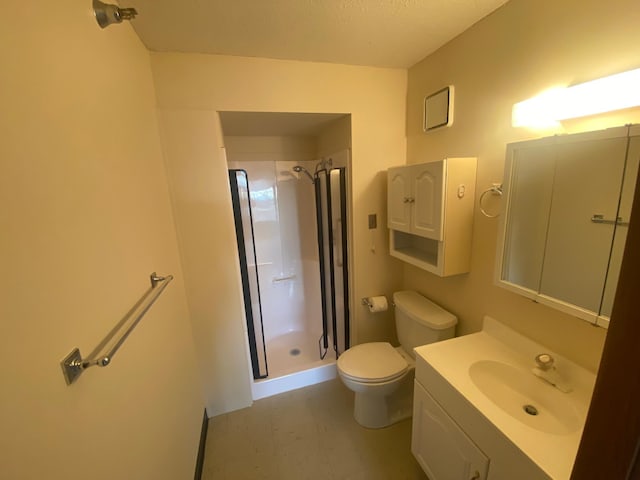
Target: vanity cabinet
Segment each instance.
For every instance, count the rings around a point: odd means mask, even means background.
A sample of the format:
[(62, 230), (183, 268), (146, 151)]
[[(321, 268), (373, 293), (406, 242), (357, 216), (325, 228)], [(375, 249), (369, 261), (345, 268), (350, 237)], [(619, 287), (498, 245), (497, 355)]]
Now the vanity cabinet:
[(489, 460), (486, 456), (460, 428), (416, 380), (414, 390), (414, 406), (412, 440), (412, 452), (416, 459), (431, 480), (487, 480)]
[[(498, 352), (509, 351), (509, 347), (484, 332), (422, 346), (415, 349), (416, 361), (414, 387), (411, 452), (431, 480), (569, 480), (570, 468), (567, 475), (548, 475), (490, 419), (494, 413), (503, 421), (511, 425), (511, 416), (507, 415), (489, 400), (480, 399), (469, 392), (475, 388), (468, 374), (469, 368), (468, 362), (475, 363), (477, 357), (485, 354), (498, 346)], [(515, 425), (514, 429), (524, 437), (527, 447), (539, 452), (553, 464), (552, 472), (564, 471), (568, 457), (570, 465), (579, 442), (581, 430), (577, 429), (573, 434), (559, 435), (550, 435), (528, 427)], [(461, 380), (466, 389), (464, 394), (450, 383), (449, 375)], [(485, 319), (500, 336), (504, 330), (495, 326), (497, 322)], [(483, 410), (478, 410), (478, 400), (481, 400)], [(529, 353), (529, 346), (519, 345)], [(437, 368), (428, 362), (427, 358), (434, 362)], [(505, 391), (511, 390), (505, 385)], [(513, 417), (513, 422), (519, 422)]]
[(390, 230), (390, 254), (395, 257), (440, 276), (447, 276), (469, 272), (475, 190), (476, 158), (448, 158), (440, 161), (389, 168), (387, 178), (388, 220), (387, 225)]

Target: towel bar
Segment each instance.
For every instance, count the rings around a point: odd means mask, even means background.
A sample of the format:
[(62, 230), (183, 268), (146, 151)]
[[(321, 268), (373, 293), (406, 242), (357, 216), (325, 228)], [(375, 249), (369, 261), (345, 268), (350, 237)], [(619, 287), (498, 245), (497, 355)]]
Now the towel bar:
[[(150, 276), (151, 287), (116, 326), (93, 351), (90, 355), (83, 359), (78, 348), (74, 348), (61, 362), (64, 377), (67, 385), (73, 384), (84, 370), (92, 366), (106, 367), (110, 364), (115, 354), (139, 322), (173, 278), (172, 275), (158, 276), (154, 271)], [(121, 332), (121, 335), (116, 335)]]

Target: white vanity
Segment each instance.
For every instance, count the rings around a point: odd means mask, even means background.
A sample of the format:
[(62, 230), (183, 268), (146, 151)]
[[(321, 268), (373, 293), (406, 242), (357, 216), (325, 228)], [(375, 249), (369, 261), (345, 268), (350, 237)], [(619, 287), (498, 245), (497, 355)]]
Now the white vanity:
[[(521, 335), (490, 317), (485, 317), (482, 332), (416, 348), (416, 373), (415, 377), (412, 452), (431, 480), (508, 480), (569, 479), (581, 436), (595, 380), (595, 375)], [(536, 367), (535, 356), (548, 352), (554, 361), (553, 374), (561, 379), (571, 392), (565, 393), (534, 374), (532, 370)]]

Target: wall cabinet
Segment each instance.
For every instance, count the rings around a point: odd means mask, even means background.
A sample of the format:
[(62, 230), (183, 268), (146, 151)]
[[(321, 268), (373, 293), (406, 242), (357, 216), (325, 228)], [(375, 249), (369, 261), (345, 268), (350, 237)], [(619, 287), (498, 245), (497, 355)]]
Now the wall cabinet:
[(469, 272), (475, 192), (476, 158), (448, 158), (440, 161), (389, 168), (387, 181), (388, 217), (387, 225), (390, 230), (390, 254), (395, 257), (443, 277)]
[(442, 240), (442, 196), (444, 172), (444, 162), (434, 162), (389, 169), (388, 184), (388, 228), (437, 240)]
[(414, 386), (414, 411), (411, 449), (413, 454), (430, 479), (435, 480), (487, 480), (489, 460), (486, 456), (460, 428), (416, 380)]
[(630, 213), (640, 161), (640, 126), (632, 125), (599, 131), (557, 136), (508, 144), (505, 170), (503, 211), (500, 220), (496, 273), (497, 284), (511, 291), (600, 326), (608, 326), (627, 234)]

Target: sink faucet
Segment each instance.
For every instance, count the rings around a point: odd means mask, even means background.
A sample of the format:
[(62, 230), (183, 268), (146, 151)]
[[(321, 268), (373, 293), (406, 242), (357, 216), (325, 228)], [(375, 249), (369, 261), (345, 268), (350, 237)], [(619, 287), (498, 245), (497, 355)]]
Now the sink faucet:
[(547, 353), (540, 353), (535, 358), (536, 366), (532, 370), (533, 374), (565, 393), (569, 393), (572, 389), (566, 381), (556, 370), (554, 357)]
[(554, 364), (555, 360), (550, 354), (546, 353), (543, 353), (536, 355), (535, 360), (537, 367), (544, 371), (548, 371), (555, 368)]

